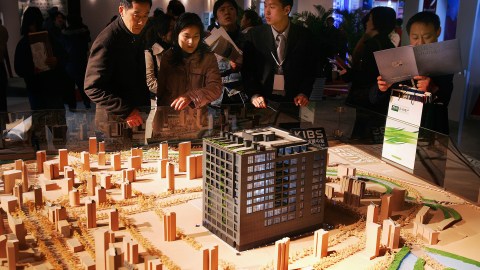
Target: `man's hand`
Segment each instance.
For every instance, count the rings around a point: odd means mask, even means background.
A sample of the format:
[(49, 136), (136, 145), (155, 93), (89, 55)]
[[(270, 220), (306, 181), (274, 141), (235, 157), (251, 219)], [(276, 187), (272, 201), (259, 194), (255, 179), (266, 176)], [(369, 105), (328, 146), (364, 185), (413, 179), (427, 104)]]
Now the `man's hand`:
[(253, 98), (252, 97), (251, 101), (253, 105), (257, 108), (267, 108), (267, 105), (265, 101), (264, 97), (260, 96), (257, 96)]
[(412, 79), (417, 80), (416, 86), (418, 90), (425, 92), (429, 92), (434, 93), (438, 90), (438, 88), (433, 82), (430, 77), (424, 76), (416, 76)]
[(136, 109), (134, 109), (126, 119), (126, 121), (128, 125), (130, 128), (139, 126), (143, 124), (143, 120), (139, 113), (140, 112)]
[(178, 111), (182, 110), (188, 106), (191, 102), (191, 100), (189, 97), (185, 96), (180, 96), (173, 101), (170, 106), (176, 110)]
[(378, 76), (377, 78), (377, 82), (379, 90), (383, 92), (387, 91), (391, 86), (391, 84), (389, 84), (385, 81), (383, 80), (382, 76)]
[(301, 94), (297, 95), (294, 99), (294, 104), (297, 106), (304, 106), (308, 105), (309, 101), (309, 100), (304, 94)]

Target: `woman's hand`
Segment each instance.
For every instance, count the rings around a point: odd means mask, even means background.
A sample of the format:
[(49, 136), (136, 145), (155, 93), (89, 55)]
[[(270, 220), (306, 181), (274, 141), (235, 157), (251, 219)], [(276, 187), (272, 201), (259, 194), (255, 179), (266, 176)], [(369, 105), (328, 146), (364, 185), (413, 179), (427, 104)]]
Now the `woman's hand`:
[(178, 111), (182, 110), (188, 106), (192, 101), (188, 96), (180, 96), (173, 101), (170, 106), (176, 110)]

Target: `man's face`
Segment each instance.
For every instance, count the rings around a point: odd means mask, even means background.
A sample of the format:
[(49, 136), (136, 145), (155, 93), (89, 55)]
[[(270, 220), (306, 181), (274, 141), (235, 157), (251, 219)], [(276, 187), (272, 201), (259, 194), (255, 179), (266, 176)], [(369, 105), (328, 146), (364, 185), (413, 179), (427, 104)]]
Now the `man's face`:
[(416, 22), (411, 25), (410, 30), (409, 37), (410, 41), (410, 45), (416, 46), (419, 45), (433, 43), (438, 41), (438, 36), (440, 35), (441, 29), (438, 29), (436, 32), (434, 25), (430, 23), (426, 24), (422, 22)]
[(275, 25), (283, 21), (284, 20), (288, 20), (288, 14), (290, 13), (291, 7), (292, 6), (285, 6), (284, 8), (280, 0), (266, 0), (265, 3), (265, 16), (267, 24), (271, 25)]
[(132, 8), (126, 9), (123, 5), (119, 6), (119, 12), (127, 28), (134, 34), (140, 34), (146, 23), (148, 19), (149, 12), (151, 7), (149, 3), (143, 2), (132, 2)]
[(227, 2), (226, 2), (222, 5), (221, 5), (217, 11), (216, 15), (217, 19), (219, 25), (223, 27), (228, 27), (232, 25), (236, 24), (237, 18), (237, 13), (235, 8), (231, 3)]

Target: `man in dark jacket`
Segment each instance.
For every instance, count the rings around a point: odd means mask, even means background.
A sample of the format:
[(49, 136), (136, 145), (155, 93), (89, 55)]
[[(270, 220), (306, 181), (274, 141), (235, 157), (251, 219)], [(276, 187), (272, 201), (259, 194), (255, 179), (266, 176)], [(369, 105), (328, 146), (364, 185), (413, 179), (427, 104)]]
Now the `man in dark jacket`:
[(98, 36), (92, 46), (85, 77), (85, 91), (91, 100), (97, 104), (95, 121), (98, 129), (107, 134), (110, 132), (109, 127), (104, 125), (109, 121), (125, 122), (130, 128), (139, 126), (143, 124), (143, 120), (139, 113), (140, 107), (149, 106), (149, 93), (146, 81), (145, 61), (142, 31), (147, 21), (152, 4), (152, 0), (120, 0), (119, 9), (120, 17), (107, 26)]
[(265, 13), (267, 24), (255, 28), (247, 33), (244, 51), (244, 64), (242, 70), (245, 88), (250, 94), (252, 104), (258, 108), (267, 108), (266, 100), (281, 102), (292, 102), (297, 106), (307, 106), (314, 81), (313, 43), (311, 33), (306, 29), (290, 22), (288, 15), (293, 5), (293, 0), (266, 0), (265, 5)]

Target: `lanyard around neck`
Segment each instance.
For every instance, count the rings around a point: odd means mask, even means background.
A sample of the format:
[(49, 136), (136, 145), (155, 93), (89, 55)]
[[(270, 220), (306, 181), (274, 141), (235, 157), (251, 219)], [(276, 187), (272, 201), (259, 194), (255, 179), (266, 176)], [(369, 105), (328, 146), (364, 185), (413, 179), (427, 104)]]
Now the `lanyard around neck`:
[(281, 67), (283, 64), (285, 60), (284, 58), (280, 63), (274, 55), (272, 51), (271, 54), (274, 60), (278, 66), (279, 67)]

